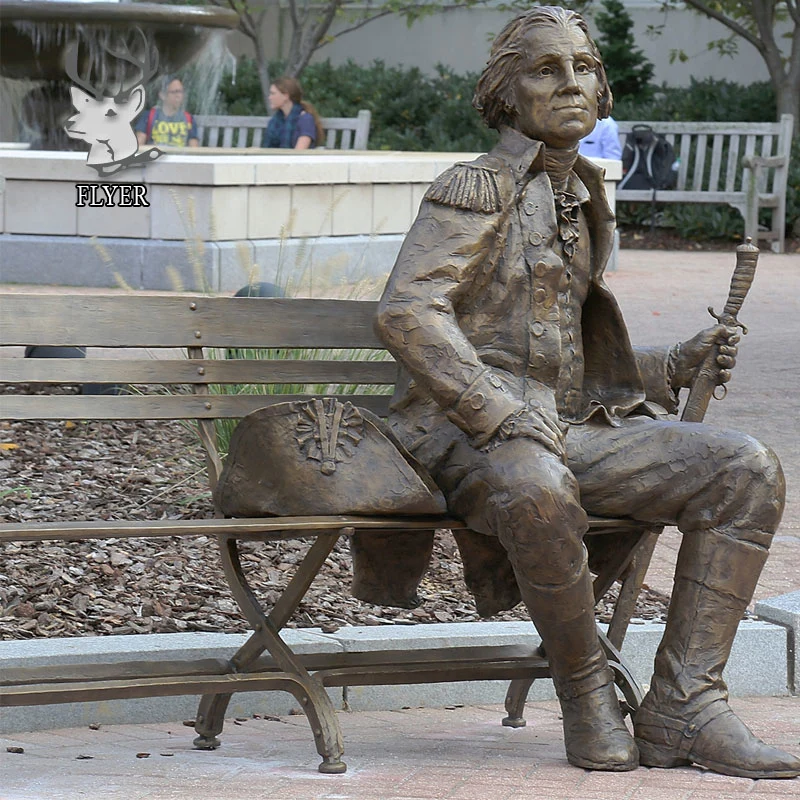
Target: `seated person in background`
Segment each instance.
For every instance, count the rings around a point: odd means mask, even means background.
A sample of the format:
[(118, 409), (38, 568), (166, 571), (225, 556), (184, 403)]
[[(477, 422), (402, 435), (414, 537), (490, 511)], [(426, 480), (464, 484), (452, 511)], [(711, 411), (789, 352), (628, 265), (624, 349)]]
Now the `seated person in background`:
[(313, 105), (303, 100), (302, 88), (296, 79), (284, 76), (276, 80), (270, 87), (269, 102), (272, 113), (269, 124), (263, 134), (261, 146), (267, 148), (286, 148), (302, 150), (314, 147), (322, 140), (323, 132), (320, 119)]
[(179, 147), (198, 147), (199, 142), (196, 124), (191, 115), (182, 108), (184, 100), (184, 85), (178, 77), (168, 76), (163, 79), (161, 91), (159, 93), (160, 104), (139, 116), (135, 125), (136, 134), (140, 145), (151, 144)]
[(601, 158), (621, 160), (622, 154), (622, 149), (620, 144), (618, 126), (615, 120), (610, 116), (603, 119), (598, 119), (597, 123), (592, 132), (579, 141), (579, 152), (581, 156), (592, 158)]

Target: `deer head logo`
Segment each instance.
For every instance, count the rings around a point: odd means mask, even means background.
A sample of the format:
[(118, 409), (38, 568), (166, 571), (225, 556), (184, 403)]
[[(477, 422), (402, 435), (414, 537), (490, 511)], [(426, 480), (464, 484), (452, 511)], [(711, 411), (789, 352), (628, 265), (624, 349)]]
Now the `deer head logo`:
[[(65, 70), (75, 85), (70, 90), (75, 113), (70, 117), (64, 129), (69, 137), (82, 140), (91, 145), (86, 162), (103, 177), (138, 163), (151, 161), (164, 154), (156, 148), (150, 148), (140, 153), (138, 141), (132, 124), (142, 110), (145, 102), (145, 85), (155, 74), (158, 62), (157, 53), (140, 29), (136, 29), (143, 41), (142, 55), (138, 58), (128, 46), (122, 53), (106, 44), (103, 48), (103, 57), (108, 56), (119, 61), (115, 79), (110, 81), (105, 78), (107, 70), (102, 70), (100, 79), (94, 82), (89, 78), (93, 67), (90, 63), (85, 76), (81, 76), (78, 64), (79, 56), (79, 42), (72, 42), (65, 52)], [(125, 72), (130, 72), (130, 64), (135, 68), (133, 78), (125, 77)]]

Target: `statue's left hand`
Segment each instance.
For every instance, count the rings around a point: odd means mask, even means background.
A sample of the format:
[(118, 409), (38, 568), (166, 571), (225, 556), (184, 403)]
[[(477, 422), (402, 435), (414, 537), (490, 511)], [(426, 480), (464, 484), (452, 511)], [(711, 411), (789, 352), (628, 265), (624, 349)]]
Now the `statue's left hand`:
[(700, 367), (712, 348), (717, 350), (716, 363), (719, 368), (718, 383), (723, 384), (730, 380), (731, 370), (735, 365), (738, 350), (737, 345), (740, 337), (736, 328), (720, 325), (715, 325), (696, 334), (693, 338), (681, 343), (674, 348), (675, 364), (672, 385), (674, 389), (686, 388), (691, 386)]

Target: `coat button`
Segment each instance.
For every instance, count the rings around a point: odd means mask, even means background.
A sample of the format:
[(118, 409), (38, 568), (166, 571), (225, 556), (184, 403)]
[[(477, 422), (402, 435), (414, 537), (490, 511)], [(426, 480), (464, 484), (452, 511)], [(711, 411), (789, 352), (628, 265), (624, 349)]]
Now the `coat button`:
[(547, 365), (547, 359), (544, 354), (538, 353), (531, 358), (530, 362), (531, 366), (535, 369), (540, 369)]
[(540, 287), (533, 292), (533, 298), (535, 302), (540, 304), (544, 303), (547, 297), (547, 292), (544, 288)]
[(548, 271), (548, 264), (543, 261), (537, 261), (534, 267), (534, 274), (538, 277), (543, 277)]
[(523, 205), (524, 212), (528, 215), (533, 215), (538, 209), (538, 204), (531, 200), (526, 200)]
[(530, 328), (531, 332), (534, 336), (539, 337), (544, 333), (545, 327), (542, 322), (537, 320), (531, 324)]
[(543, 241), (543, 237), (541, 233), (537, 231), (532, 231), (528, 236), (528, 240), (532, 245), (537, 246), (541, 245)]
[(470, 399), (469, 403), (472, 409), (477, 411), (484, 407), (486, 402), (486, 398), (482, 393), (478, 392)]

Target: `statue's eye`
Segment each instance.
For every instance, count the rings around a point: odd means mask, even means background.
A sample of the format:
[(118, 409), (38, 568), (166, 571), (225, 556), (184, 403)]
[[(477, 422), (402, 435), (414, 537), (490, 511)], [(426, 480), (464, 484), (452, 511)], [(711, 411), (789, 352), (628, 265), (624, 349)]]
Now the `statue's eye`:
[(538, 70), (537, 75), (541, 77), (548, 77), (554, 74), (554, 68), (549, 65), (545, 65)]
[(110, 108), (111, 109), (108, 109), (105, 115), (107, 117), (115, 117), (117, 116), (117, 112)]

